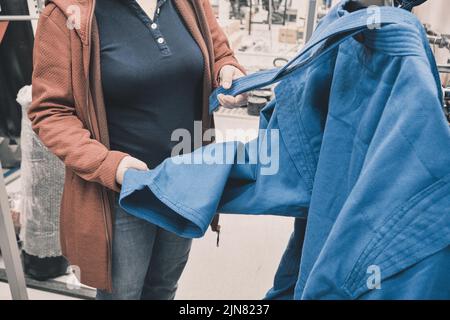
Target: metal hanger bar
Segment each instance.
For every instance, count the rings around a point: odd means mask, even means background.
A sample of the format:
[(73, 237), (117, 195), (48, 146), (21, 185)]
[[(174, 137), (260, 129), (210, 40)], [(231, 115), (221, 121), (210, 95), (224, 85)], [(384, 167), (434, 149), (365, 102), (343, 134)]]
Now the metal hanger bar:
[(450, 73), (450, 65), (438, 65), (438, 71), (441, 73)]
[(447, 38), (443, 36), (436, 36), (428, 35), (427, 37), (431, 45), (435, 45), (439, 47), (440, 48), (447, 48), (449, 51), (450, 49), (450, 39)]
[(306, 22), (305, 43), (310, 39), (313, 32), (316, 26), (317, 10), (317, 0), (310, 0), (309, 3), (307, 18)]
[(38, 20), (39, 18), (38, 16), (22, 15), (18, 15), (14, 16), (0, 16), (0, 21), (27, 21)]
[(356, 0), (353, 2), (356, 2), (365, 7), (374, 6), (393, 6), (393, 1), (379, 0)]

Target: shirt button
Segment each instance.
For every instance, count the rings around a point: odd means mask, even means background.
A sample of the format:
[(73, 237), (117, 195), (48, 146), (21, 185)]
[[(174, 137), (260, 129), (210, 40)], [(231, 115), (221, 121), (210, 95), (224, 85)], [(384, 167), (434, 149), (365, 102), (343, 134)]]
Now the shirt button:
[(152, 23), (151, 26), (152, 29), (156, 29), (157, 28), (157, 24), (156, 23)]
[(157, 41), (159, 44), (163, 44), (165, 40), (163, 40), (165, 39), (161, 37), (157, 39)]

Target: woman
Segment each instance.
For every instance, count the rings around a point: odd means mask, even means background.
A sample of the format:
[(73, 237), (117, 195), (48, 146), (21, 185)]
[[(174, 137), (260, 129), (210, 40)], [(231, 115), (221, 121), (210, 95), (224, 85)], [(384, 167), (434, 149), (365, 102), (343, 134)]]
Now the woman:
[[(154, 167), (170, 155), (173, 143), (170, 138), (173, 130), (183, 128), (192, 132), (195, 120), (201, 120), (204, 131), (213, 125), (208, 111), (208, 97), (214, 87), (221, 85), (229, 88), (233, 79), (243, 75), (243, 69), (237, 62), (223, 32), (217, 23), (208, 0), (52, 0), (41, 14), (35, 41), (33, 84), (33, 102), (29, 114), (34, 129), (47, 147), (65, 162), (66, 177), (61, 210), (61, 239), (63, 252), (75, 268), (82, 283), (98, 288), (97, 299), (173, 299), (179, 278), (186, 264), (191, 242), (143, 221), (132, 218), (120, 209), (117, 203), (117, 196), (125, 171), (130, 168), (145, 170)], [(229, 107), (243, 104), (245, 97), (220, 96), (221, 103)]]

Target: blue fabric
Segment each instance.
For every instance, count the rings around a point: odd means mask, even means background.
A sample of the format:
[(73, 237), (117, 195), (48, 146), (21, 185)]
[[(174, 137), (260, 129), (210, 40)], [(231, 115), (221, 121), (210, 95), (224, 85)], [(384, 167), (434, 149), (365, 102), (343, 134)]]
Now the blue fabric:
[(266, 295), (264, 299), (269, 300), (288, 300), (294, 297), (296, 283), (298, 279), (300, 270), (300, 264), (307, 222), (307, 219), (297, 218), (299, 219), (295, 219), (294, 230), (290, 238), (286, 249), (282, 257), (274, 279), (273, 286)]
[[(450, 298), (450, 276), (448, 272), (450, 236), (450, 129), (442, 111), (442, 93), (438, 72), (422, 26), (415, 16), (404, 9), (381, 7), (378, 16), (381, 28), (367, 29), (373, 12), (362, 10), (352, 13), (343, 10), (344, 0), (324, 18), (304, 49), (283, 68), (250, 75), (235, 82), (230, 90), (218, 89), (211, 97), (211, 111), (218, 107), (216, 99), (218, 93), (236, 94), (277, 82), (276, 97), (262, 112), (259, 138), (245, 145), (235, 142), (210, 145), (191, 154), (169, 159), (150, 172), (128, 171), (125, 176), (120, 203), (126, 211), (185, 237), (201, 237), (216, 212), (250, 214), (272, 214), (307, 219), (306, 231), (293, 237), (302, 240), (291, 244), (283, 258), (269, 298), (319, 299), (365, 299)], [(235, 161), (230, 164), (205, 164), (200, 158), (223, 153)], [(270, 150), (272, 161), (262, 161), (261, 154)], [(297, 277), (293, 276), (295, 263), (299, 264)], [(374, 285), (379, 277), (382, 288)], [(361, 33), (357, 40), (352, 36)]]
[[(145, 162), (149, 168), (154, 168), (171, 155), (172, 148), (177, 143), (170, 140), (174, 129), (183, 129), (194, 133), (194, 121), (201, 120), (203, 100), (203, 79), (204, 61), (200, 48), (190, 33), (172, 0), (158, 1), (160, 12), (151, 20), (135, 0), (97, 0), (95, 14), (99, 29), (101, 74), (111, 149), (124, 152)], [(165, 39), (162, 44), (157, 41), (161, 38)], [(155, 22), (156, 28), (151, 27)]]

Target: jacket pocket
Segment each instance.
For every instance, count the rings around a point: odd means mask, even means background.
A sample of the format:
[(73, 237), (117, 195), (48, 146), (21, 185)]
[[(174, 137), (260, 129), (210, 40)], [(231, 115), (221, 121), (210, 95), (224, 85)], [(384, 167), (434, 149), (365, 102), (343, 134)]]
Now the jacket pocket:
[(367, 283), (369, 276), (369, 270), (378, 270), (380, 282), (393, 276), (447, 247), (450, 243), (450, 175), (449, 175), (431, 185), (417, 194), (401, 206), (396, 209), (376, 231), (374, 235), (368, 242), (345, 281), (342, 289), (354, 300), (371, 289)]

